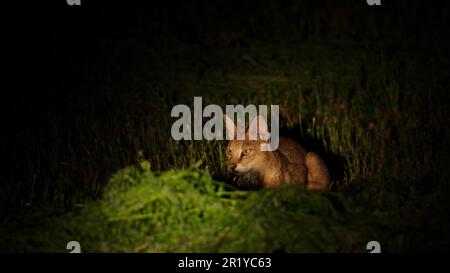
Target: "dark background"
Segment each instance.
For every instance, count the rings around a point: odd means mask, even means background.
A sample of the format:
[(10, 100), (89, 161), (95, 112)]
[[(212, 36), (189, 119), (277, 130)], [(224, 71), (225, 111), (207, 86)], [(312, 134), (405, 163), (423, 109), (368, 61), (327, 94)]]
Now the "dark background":
[[(366, 127), (357, 133), (370, 135), (370, 128), (374, 128), (376, 136), (387, 134), (386, 146), (373, 152), (375, 170), (379, 161), (389, 166), (376, 178), (387, 183), (364, 184), (381, 195), (374, 203), (394, 192), (400, 200), (417, 200), (408, 216), (416, 217), (416, 208), (424, 209), (425, 216), (447, 222), (448, 190), (449, 87), (449, 1), (381, 1), (381, 6), (368, 6), (365, 0), (325, 1), (302, 0), (293, 1), (148, 1), (81, 1), (81, 6), (68, 6), (65, 0), (55, 1), (10, 1), (1, 5), (1, 20), (3, 81), (0, 102), (2, 132), (0, 142), (3, 161), (1, 165), (0, 212), (7, 215), (28, 207), (52, 207), (70, 209), (77, 203), (98, 198), (111, 175), (120, 169), (147, 157), (156, 172), (187, 166), (197, 160), (200, 154), (180, 163), (171, 155), (174, 144), (161, 140), (167, 133), (168, 110), (175, 104), (192, 102), (192, 94), (216, 95), (220, 103), (237, 104), (267, 98), (255, 91), (236, 91), (222, 94), (216, 89), (197, 91), (192, 86), (204, 86), (218, 74), (225, 79), (235, 71), (255, 71), (276, 74), (277, 70), (270, 67), (272, 63), (294, 64), (298, 62), (311, 64), (311, 73), (306, 76), (315, 85), (328, 71), (326, 60), (337, 60), (329, 68), (344, 71), (356, 62), (348, 56), (364, 56), (368, 62), (352, 66), (357, 78), (358, 86), (347, 87), (339, 77), (322, 83), (321, 98), (336, 98), (336, 108), (349, 109), (347, 114)], [(328, 154), (331, 147), (322, 147), (318, 134), (304, 133), (299, 140), (322, 152), (332, 170), (338, 190), (354, 183), (343, 182), (344, 175), (353, 174), (352, 163), (359, 160), (338, 153)], [(399, 96), (386, 112), (382, 106), (383, 89), (387, 97), (393, 86), (399, 90)], [(294, 120), (292, 125), (284, 125), (283, 132), (296, 132), (311, 127), (311, 122), (306, 115), (307, 124)], [(305, 45), (312, 45), (310, 54), (299, 61), (287, 53)], [(213, 178), (226, 181), (221, 165), (212, 167)], [(358, 171), (355, 180), (370, 181), (370, 172)], [(382, 66), (372, 66), (374, 56), (382, 55)], [(431, 234), (443, 235), (447, 230), (426, 230)], [(364, 191), (354, 185), (355, 199)], [(388, 167), (398, 161), (401, 167), (393, 171)], [(425, 226), (429, 223), (418, 215), (420, 225)], [(177, 152), (184, 161), (187, 149)], [(357, 151), (362, 144), (355, 141), (353, 148)], [(247, 52), (264, 55), (260, 60)], [(315, 60), (324, 47), (323, 59)], [(396, 153), (389, 161), (381, 157)], [(289, 115), (285, 115), (283, 124), (289, 124)], [(214, 154), (213, 163), (223, 162)], [(326, 94), (335, 89), (343, 94)], [(432, 193), (430, 199), (419, 199)], [(368, 116), (359, 118), (358, 111)], [(353, 127), (350, 132), (359, 138)], [(314, 116), (315, 104), (310, 114)]]
[[(1, 97), (2, 125), (2, 152), (6, 161), (2, 175), (9, 180), (23, 181), (26, 188), (30, 178), (24, 165), (39, 159), (31, 157), (37, 153), (29, 150), (26, 144), (37, 140), (39, 147), (50, 147), (61, 134), (76, 136), (77, 132), (72, 126), (75, 119), (85, 114), (82, 109), (86, 101), (94, 104), (93, 108), (99, 121), (121, 103), (117, 92), (121, 92), (108, 87), (122, 84), (135, 75), (149, 77), (151, 81), (158, 83), (170, 80), (154, 66), (146, 66), (149, 62), (163, 66), (167, 59), (175, 61), (184, 58), (192, 61), (192, 67), (200, 68), (200, 74), (212, 66), (219, 66), (228, 62), (226, 54), (237, 48), (247, 48), (252, 42), (277, 46), (292, 46), (321, 37), (322, 41), (346, 40), (358, 48), (380, 45), (386, 53), (387, 58), (399, 56), (405, 51), (413, 53), (419, 63), (418, 68), (426, 73), (428, 61), (439, 61), (439, 75), (433, 75), (441, 88), (432, 91), (438, 100), (448, 101), (444, 90), (448, 83), (448, 24), (448, 3), (444, 1), (382, 1), (382, 6), (370, 6), (364, 1), (307, 1), (155, 1), (147, 4), (131, 1), (82, 1), (81, 6), (68, 6), (65, 1), (35, 1), (7, 2), (2, 9), (3, 61), (5, 82)], [(143, 61), (138, 50), (126, 48), (126, 42), (139, 44), (139, 50), (145, 47), (156, 49), (168, 47), (168, 53), (159, 60), (157, 54)], [(399, 61), (397, 80), (404, 88), (410, 81), (404, 72), (408, 61)], [(209, 60), (208, 54), (213, 49), (225, 54), (215, 62)], [(195, 55), (184, 55), (182, 47), (186, 45), (194, 48)], [(422, 86), (415, 86), (425, 92), (428, 77), (423, 76)], [(99, 170), (100, 180), (106, 180), (110, 172)], [(179, 93), (183, 92), (181, 87), (171, 95), (176, 102)], [(133, 162), (132, 158), (121, 161), (120, 166)], [(99, 82), (108, 86), (101, 88), (95, 85)], [(45, 174), (45, 163), (49, 157), (42, 160)], [(362, 67), (363, 72), (369, 68)]]

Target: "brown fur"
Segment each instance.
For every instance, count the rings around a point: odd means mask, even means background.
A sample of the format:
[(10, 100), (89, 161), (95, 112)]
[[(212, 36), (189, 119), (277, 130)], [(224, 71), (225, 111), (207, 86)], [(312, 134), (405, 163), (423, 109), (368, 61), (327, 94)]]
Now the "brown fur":
[(262, 140), (230, 140), (227, 147), (227, 155), (228, 159), (227, 164), (228, 172), (237, 175), (250, 177), (258, 183), (265, 187), (278, 187), (282, 182), (306, 184), (306, 188), (310, 190), (327, 190), (330, 183), (330, 178), (327, 166), (317, 154), (312, 152), (306, 152), (301, 145), (288, 138), (280, 137), (279, 142), (279, 148), (275, 151), (260, 151), (260, 144), (265, 142)]

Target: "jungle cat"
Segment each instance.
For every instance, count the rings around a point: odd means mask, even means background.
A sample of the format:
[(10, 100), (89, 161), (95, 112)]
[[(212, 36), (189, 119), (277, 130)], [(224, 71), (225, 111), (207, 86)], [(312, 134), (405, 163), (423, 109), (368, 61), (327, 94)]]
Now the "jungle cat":
[[(236, 134), (237, 130), (236, 125), (233, 120), (226, 115), (223, 116), (227, 127), (230, 140), (227, 146), (227, 170), (229, 174), (245, 177), (253, 182), (264, 187), (277, 187), (282, 183), (299, 183), (306, 186), (307, 189), (314, 190), (328, 190), (330, 183), (330, 177), (328, 169), (326, 165), (319, 155), (313, 152), (306, 152), (302, 146), (289, 138), (280, 137), (278, 149), (274, 151), (261, 151), (260, 145), (268, 142), (265, 137), (261, 138), (260, 135), (269, 134), (268, 126), (265, 120), (262, 116), (258, 115), (251, 121), (248, 129), (245, 133), (245, 140), (236, 140)], [(249, 133), (252, 129), (258, 131), (258, 123), (259, 125), (259, 134), (257, 140), (249, 140)]]

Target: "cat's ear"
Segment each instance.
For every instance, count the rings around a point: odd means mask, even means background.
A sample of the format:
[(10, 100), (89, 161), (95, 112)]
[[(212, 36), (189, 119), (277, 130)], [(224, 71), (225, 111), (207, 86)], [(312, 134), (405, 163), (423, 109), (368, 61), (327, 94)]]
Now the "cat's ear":
[(248, 130), (248, 134), (250, 138), (251, 139), (256, 140), (254, 139), (268, 140), (270, 136), (270, 134), (268, 130), (268, 125), (266, 121), (262, 115), (258, 114), (251, 122)]
[(237, 129), (235, 124), (233, 120), (225, 114), (223, 114), (226, 127), (226, 134), (227, 140), (231, 140), (236, 139), (236, 137)]

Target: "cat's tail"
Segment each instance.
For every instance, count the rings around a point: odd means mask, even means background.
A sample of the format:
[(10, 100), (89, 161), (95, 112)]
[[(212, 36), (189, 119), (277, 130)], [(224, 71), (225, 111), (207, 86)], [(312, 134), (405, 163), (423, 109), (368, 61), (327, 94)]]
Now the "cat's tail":
[(325, 163), (318, 154), (312, 152), (308, 152), (306, 156), (307, 178), (307, 182), (306, 187), (310, 190), (328, 190), (330, 185), (330, 177), (328, 169)]

